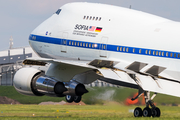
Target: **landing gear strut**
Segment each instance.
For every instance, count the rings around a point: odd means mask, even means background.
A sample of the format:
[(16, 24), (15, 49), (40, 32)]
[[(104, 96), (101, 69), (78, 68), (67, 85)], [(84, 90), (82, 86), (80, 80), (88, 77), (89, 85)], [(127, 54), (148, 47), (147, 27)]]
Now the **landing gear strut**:
[(80, 96), (76, 96), (66, 95), (66, 97), (65, 97), (67, 102), (70, 103), (72, 103), (74, 100), (75, 103), (79, 103), (80, 102), (82, 97)]
[[(144, 93), (146, 104), (146, 106), (143, 110), (139, 107), (135, 108), (134, 113), (134, 117), (143, 117), (141, 116), (146, 117), (152, 117), (150, 116), (155, 117), (160, 117), (161, 113), (160, 109), (154, 105), (153, 101), (151, 100), (155, 97), (156, 93), (151, 97), (153, 98), (150, 98), (150, 92), (145, 91)], [(149, 108), (150, 105), (151, 108)], [(134, 100), (133, 98), (132, 100)]]

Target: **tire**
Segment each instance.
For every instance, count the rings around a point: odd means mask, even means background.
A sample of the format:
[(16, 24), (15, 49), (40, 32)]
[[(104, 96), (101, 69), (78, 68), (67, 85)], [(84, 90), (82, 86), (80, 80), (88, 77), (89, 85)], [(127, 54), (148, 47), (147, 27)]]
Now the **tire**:
[(70, 103), (72, 103), (74, 100), (74, 96), (69, 95), (65, 95), (67, 96), (65, 97), (67, 102)]
[(80, 96), (74, 96), (74, 101), (75, 103), (79, 103), (80, 102), (82, 97)]
[(155, 117), (160, 117), (161, 113), (160, 109), (157, 107), (153, 110), (152, 108), (152, 116)]
[(148, 107), (147, 107), (143, 109), (143, 116), (146, 117), (151, 117), (152, 113), (151, 109)]
[(134, 117), (142, 117), (143, 112), (141, 108), (140, 107), (136, 107), (138, 108), (135, 108), (134, 113)]

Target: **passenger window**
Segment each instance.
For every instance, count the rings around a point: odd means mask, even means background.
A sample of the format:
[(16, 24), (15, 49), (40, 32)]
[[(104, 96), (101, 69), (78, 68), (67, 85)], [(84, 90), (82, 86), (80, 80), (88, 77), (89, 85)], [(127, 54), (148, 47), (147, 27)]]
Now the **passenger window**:
[(117, 47), (117, 51), (119, 51), (119, 47)]
[(76, 43), (75, 41), (75, 45), (76, 47)]
[(78, 45), (79, 47), (79, 43), (78, 41)]
[(74, 44), (73, 40), (72, 42), (72, 46)]
[(178, 58), (180, 58), (180, 54), (178, 54)]
[(156, 51), (156, 55), (158, 55), (158, 51)]
[(151, 50), (149, 50), (149, 54), (151, 54)]
[(176, 53), (174, 53), (174, 58), (176, 58)]
[(162, 56), (164, 56), (164, 52), (162, 52)]
[(120, 51), (122, 51), (122, 47), (120, 47)]
[(69, 41), (69, 45), (71, 45), (71, 41)]
[(89, 17), (88, 15), (86, 18), (86, 21)]
[(91, 44), (89, 44), (89, 47), (91, 47)]
[(90, 16), (90, 21), (92, 18), (92, 16)]
[(148, 52), (148, 50), (146, 50), (146, 55)]
[(104, 49), (106, 49), (106, 45), (104, 45)]
[(94, 48), (94, 44), (92, 44), (92, 48)]
[(85, 43), (83, 43), (83, 47), (85, 47)]
[(88, 47), (88, 43), (86, 43), (86, 47)]
[(166, 52), (166, 56), (168, 57), (168, 52)]
[(101, 21), (101, 17), (100, 16), (99, 21)]
[(153, 55), (155, 55), (155, 51), (153, 51)]
[(128, 48), (126, 48), (126, 52), (128, 52)]
[(96, 22), (98, 19), (98, 17), (96, 17)]
[(80, 46), (82, 46), (82, 42), (81, 41)]
[(135, 49), (133, 49), (133, 54), (135, 51)]
[(83, 19), (87, 18), (86, 17), (85, 15)]
[(125, 51), (125, 47), (124, 46), (123, 51)]
[(171, 53), (170, 55), (172, 58), (173, 54), (173, 53)]
[(95, 18), (96, 17), (93, 17), (93, 21)]
[(161, 56), (161, 52), (159, 52), (159, 56)]
[(141, 49), (139, 49), (139, 53), (141, 53)]

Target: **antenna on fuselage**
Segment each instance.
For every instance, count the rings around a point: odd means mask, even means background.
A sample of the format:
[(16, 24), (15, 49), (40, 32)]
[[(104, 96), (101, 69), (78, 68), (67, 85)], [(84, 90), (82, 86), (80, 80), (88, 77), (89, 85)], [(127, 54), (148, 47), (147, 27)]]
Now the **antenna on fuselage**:
[(13, 39), (11, 35), (11, 38), (8, 40), (10, 40), (9, 45), (9, 49), (12, 49), (13, 47)]

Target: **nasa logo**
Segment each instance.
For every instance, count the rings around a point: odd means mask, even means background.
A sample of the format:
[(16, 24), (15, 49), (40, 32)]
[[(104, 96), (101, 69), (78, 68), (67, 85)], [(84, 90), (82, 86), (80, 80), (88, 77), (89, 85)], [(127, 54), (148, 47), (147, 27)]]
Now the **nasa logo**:
[(80, 25), (76, 24), (75, 29), (82, 30), (88, 30), (89, 28), (89, 26), (84, 25)]

